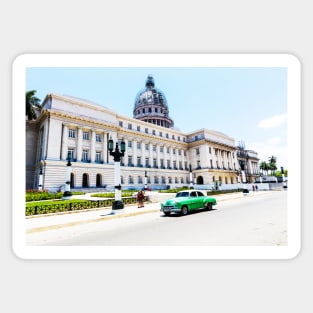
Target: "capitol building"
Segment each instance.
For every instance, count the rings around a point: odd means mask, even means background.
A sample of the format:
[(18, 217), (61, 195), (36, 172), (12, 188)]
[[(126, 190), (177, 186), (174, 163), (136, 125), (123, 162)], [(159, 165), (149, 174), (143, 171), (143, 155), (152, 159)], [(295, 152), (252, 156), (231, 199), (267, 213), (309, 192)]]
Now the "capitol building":
[(155, 87), (154, 78), (149, 74), (143, 89), (134, 95), (135, 100), (132, 117), (123, 116), (105, 107), (83, 99), (55, 94), (49, 94), (45, 98), (35, 120), (26, 120), (26, 189), (39, 189), (39, 176), (42, 175), (42, 188), (52, 191), (64, 190), (66, 176), (67, 158), (71, 159), (71, 167), (70, 182), (71, 188), (105, 188), (109, 190), (114, 188), (114, 161), (108, 150), (108, 142), (111, 138), (115, 143), (124, 140), (126, 144), (126, 152), (121, 161), (121, 184), (123, 189), (142, 189), (146, 180), (150, 189), (161, 189), (187, 186), (191, 184), (208, 188), (216, 188), (220, 186), (225, 186), (229, 188), (243, 182), (254, 182), (259, 175), (258, 156), (255, 151), (242, 149), (236, 143), (234, 138), (220, 132), (203, 128), (189, 133), (182, 132), (174, 126), (174, 120), (170, 115), (170, 107), (163, 92)]

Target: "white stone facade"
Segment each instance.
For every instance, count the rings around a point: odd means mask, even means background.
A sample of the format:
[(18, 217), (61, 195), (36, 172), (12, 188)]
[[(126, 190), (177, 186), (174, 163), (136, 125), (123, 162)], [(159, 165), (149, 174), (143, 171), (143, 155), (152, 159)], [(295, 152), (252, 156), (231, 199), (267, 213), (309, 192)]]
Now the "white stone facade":
[(123, 188), (136, 189), (144, 186), (145, 174), (148, 178), (148, 185), (152, 188), (158, 189), (167, 186), (188, 186), (190, 182), (190, 167), (192, 171), (192, 183), (209, 185), (224, 184), (237, 184), (239, 167), (234, 139), (221, 133), (204, 129), (187, 134), (172, 128), (167, 128), (120, 115), (102, 106), (84, 100), (54, 94), (50, 94), (44, 100), (41, 113), (36, 121), (26, 121), (26, 189), (38, 189), (39, 172), (41, 167), (43, 171), (43, 188), (50, 190), (61, 190), (65, 184), (67, 156), (70, 152), (72, 163), (71, 188), (85, 188), (90, 187), (109, 188), (114, 186), (114, 173), (113, 158), (109, 156), (107, 145), (110, 137), (114, 142), (124, 139), (126, 143), (126, 152), (122, 160), (121, 175)]

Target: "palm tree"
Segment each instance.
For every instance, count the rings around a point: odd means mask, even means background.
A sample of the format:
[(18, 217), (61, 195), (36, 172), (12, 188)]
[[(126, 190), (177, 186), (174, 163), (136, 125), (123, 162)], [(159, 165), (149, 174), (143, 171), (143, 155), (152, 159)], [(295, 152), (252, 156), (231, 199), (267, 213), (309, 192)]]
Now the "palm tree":
[(41, 108), (40, 102), (42, 101), (39, 98), (35, 97), (36, 90), (26, 91), (26, 114), (28, 118), (28, 120), (32, 120), (37, 118), (37, 116), (35, 112), (34, 107)]
[(269, 159), (269, 170), (273, 171), (272, 172), (272, 176), (274, 173), (274, 172), (277, 168), (276, 164), (277, 160), (278, 159), (274, 156), (271, 156)]
[(264, 161), (261, 162), (259, 167), (262, 172), (263, 175), (265, 170), (266, 171), (266, 175), (268, 170), (269, 170), (269, 166), (268, 163), (267, 163)]

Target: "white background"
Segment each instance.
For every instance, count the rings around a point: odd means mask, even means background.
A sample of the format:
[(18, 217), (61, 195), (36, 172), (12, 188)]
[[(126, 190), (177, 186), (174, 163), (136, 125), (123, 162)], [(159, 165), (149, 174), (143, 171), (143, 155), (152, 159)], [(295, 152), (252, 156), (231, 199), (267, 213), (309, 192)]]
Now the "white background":
[[(309, 136), (312, 131), (312, 63), (313, 47), (311, 37), (312, 22), (310, 2), (302, 0), (294, 1), (208, 1), (87, 1), (12, 1), (0, 4), (1, 60), (0, 85), (1, 113), (1, 187), (2, 203), (0, 212), (1, 246), (1, 311), (62, 312), (125, 312), (171, 312), (310, 312), (313, 308), (312, 296), (313, 262), (312, 206), (310, 199), (312, 141)], [(16, 56), (23, 53), (106, 53), (112, 53), (274, 53), (292, 53), (300, 59), (302, 67), (302, 164), (299, 168), (302, 172), (302, 251), (295, 259), (284, 261), (102, 261), (91, 260), (27, 261), (16, 258), (12, 250), (12, 225), (11, 204), (14, 191), (11, 187), (13, 180), (11, 175), (12, 163), (11, 147), (20, 143), (11, 141), (11, 123), (13, 113), (11, 107), (11, 65)], [(26, 107), (21, 102), (21, 111)]]

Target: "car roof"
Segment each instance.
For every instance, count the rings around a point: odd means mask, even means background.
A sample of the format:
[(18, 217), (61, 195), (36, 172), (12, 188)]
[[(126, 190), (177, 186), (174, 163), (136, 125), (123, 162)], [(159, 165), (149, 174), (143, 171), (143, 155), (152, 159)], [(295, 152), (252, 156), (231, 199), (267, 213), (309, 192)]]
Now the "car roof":
[(176, 193), (183, 192), (189, 192), (198, 191), (204, 193), (204, 191), (202, 190), (196, 190), (193, 189), (189, 190), (182, 190)]

